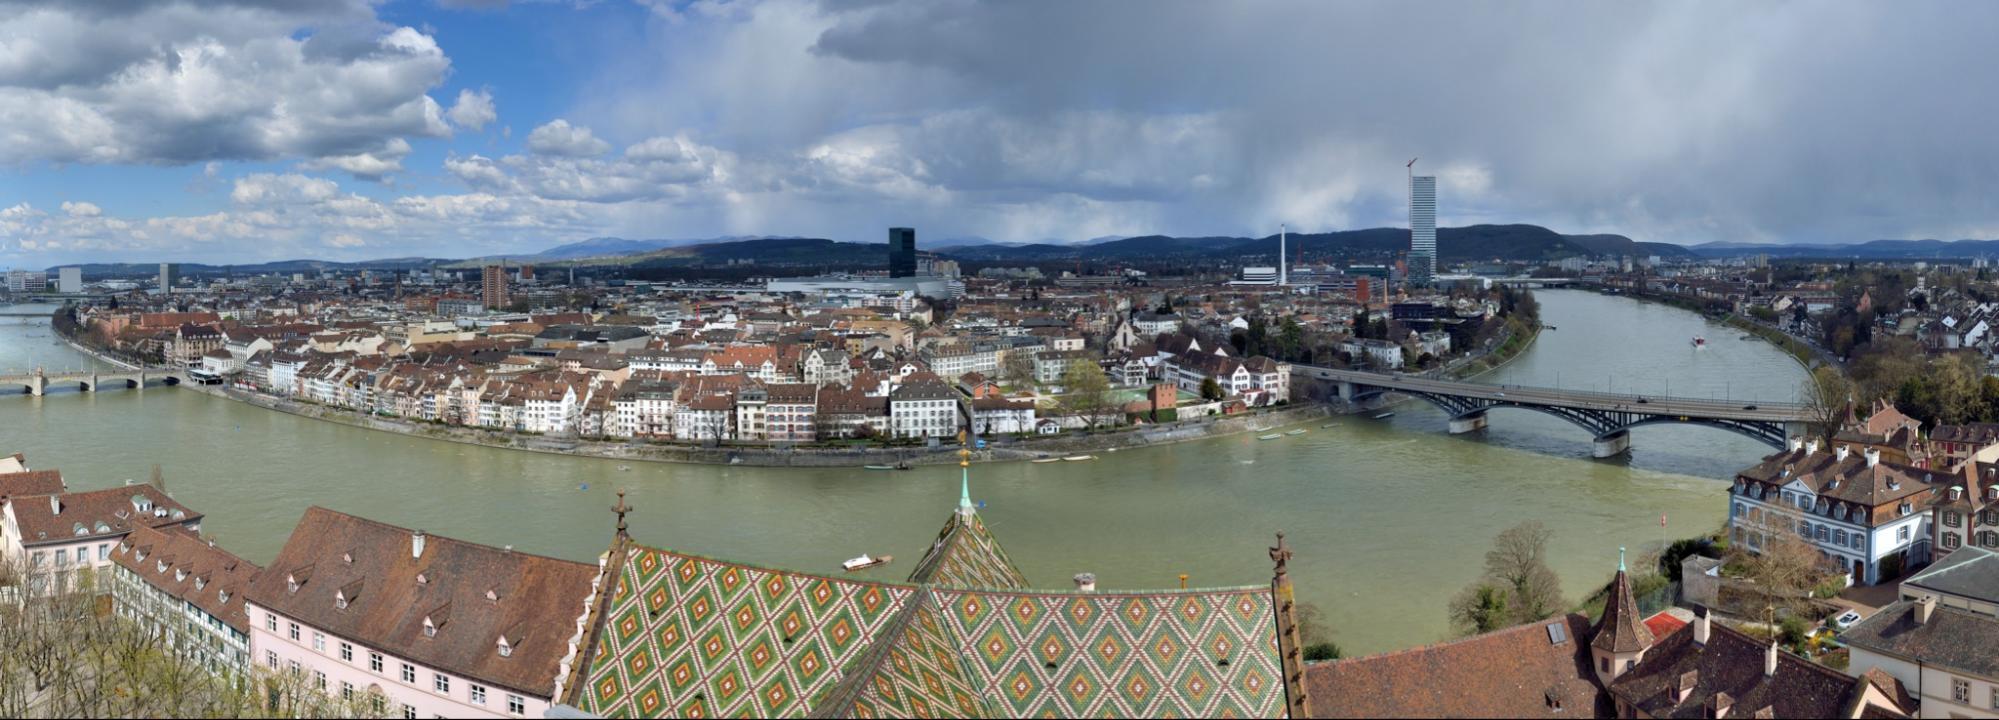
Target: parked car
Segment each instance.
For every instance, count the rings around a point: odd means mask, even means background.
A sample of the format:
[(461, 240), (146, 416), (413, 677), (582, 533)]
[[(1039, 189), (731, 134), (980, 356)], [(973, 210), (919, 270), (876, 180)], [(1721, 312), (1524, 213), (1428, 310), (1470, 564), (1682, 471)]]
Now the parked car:
[(1847, 630), (1865, 618), (1856, 610), (1848, 610), (1835, 618), (1833, 622), (1834, 627), (1842, 631)]

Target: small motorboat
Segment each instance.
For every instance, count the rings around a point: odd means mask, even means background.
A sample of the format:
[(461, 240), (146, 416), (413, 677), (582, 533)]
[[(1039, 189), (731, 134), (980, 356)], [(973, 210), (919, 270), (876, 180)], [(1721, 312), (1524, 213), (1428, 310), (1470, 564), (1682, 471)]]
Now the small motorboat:
[(1098, 456), (1090, 455), (1079, 455), (1075, 456), (1071, 456), (1063, 457), (1062, 460), (1072, 462), (1095, 460)]
[(1061, 461), (1061, 458), (1043, 458), (1031, 460), (1032, 463), (1052, 463)]
[(844, 570), (852, 572), (890, 563), (894, 558), (888, 554), (878, 557), (872, 557), (866, 553), (860, 556), (843, 562), (842, 566)]
[(1697, 335), (1692, 338), (1691, 343), (1693, 347), (1698, 348), (1704, 347), (1706, 343), (1706, 339), (1701, 336)]
[(1296, 429), (1285, 432), (1284, 434), (1288, 436), (1295, 436), (1305, 434), (1308, 430), (1300, 428), (1301, 429)]
[(619, 471), (629, 472), (632, 468), (628, 465), (622, 465), (618, 467)]
[(1271, 434), (1262, 435), (1257, 438), (1260, 440), (1273, 440), (1283, 437), (1282, 433), (1269, 433)]
[(864, 468), (868, 470), (880, 470), (882, 471), (895, 470), (898, 468), (893, 465), (865, 465)]
[(1374, 414), (1372, 418), (1377, 420), (1391, 418), (1396, 414), (1391, 411)]

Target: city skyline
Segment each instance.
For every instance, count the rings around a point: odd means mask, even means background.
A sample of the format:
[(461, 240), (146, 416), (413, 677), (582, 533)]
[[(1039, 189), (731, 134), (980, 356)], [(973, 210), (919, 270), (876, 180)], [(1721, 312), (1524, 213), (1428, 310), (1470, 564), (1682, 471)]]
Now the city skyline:
[[(282, 8), (220, 0), (84, 10), (58, 2), (0, 14), (0, 36), (93, 38), (89, 43), (20, 45), (21, 66), (0, 67), (0, 130), (0, 267), (44, 267), (135, 258), (200, 262), (505, 255), (592, 237), (809, 236), (872, 241), (885, 224), (924, 226), (928, 237), (1027, 242), (1121, 235), (1262, 235), (1280, 222), (1307, 231), (1402, 226), (1403, 193), (1391, 165), (1421, 154), (1451, 202), (1439, 223), (1533, 223), (1572, 233), (1620, 233), (1642, 241), (1856, 242), (1884, 238), (1999, 238), (1984, 208), (1999, 156), (1976, 121), (1999, 108), (1999, 94), (1974, 84), (1945, 91), (1921, 80), (1999, 60), (1969, 29), (1989, 6), (1773, 8), (1747, 14), (1701, 4), (1471, 8), (1446, 5), (1150, 6), (1140, 22), (1115, 8), (807, 2), (655, 3), (329, 2)], [(1385, 67), (1374, 61), (1389, 40), (1410, 50)], [(1524, 34), (1488, 33), (1502, 11)], [(984, 28), (969, 37), (929, 28)]]

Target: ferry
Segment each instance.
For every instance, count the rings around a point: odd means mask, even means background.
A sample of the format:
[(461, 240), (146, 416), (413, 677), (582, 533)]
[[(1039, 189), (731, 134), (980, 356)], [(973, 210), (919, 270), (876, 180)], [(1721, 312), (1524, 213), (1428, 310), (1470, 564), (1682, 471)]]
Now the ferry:
[(851, 572), (887, 564), (893, 561), (893, 556), (885, 555), (878, 557), (872, 557), (866, 554), (860, 556), (843, 562), (842, 566), (844, 570)]
[(1273, 440), (1282, 437), (1282, 433), (1269, 433), (1271, 434), (1262, 435), (1257, 438), (1260, 440)]

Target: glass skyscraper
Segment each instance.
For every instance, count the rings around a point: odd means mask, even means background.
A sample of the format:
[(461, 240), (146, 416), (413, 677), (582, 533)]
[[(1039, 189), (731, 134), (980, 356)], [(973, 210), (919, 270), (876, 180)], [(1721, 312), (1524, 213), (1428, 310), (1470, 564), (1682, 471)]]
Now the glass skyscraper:
[(889, 277), (915, 277), (917, 268), (915, 229), (911, 228), (889, 228)]
[(1410, 192), (1409, 221), (1411, 241), (1408, 271), (1411, 283), (1428, 284), (1436, 273), (1436, 197), (1434, 176), (1410, 176)]

